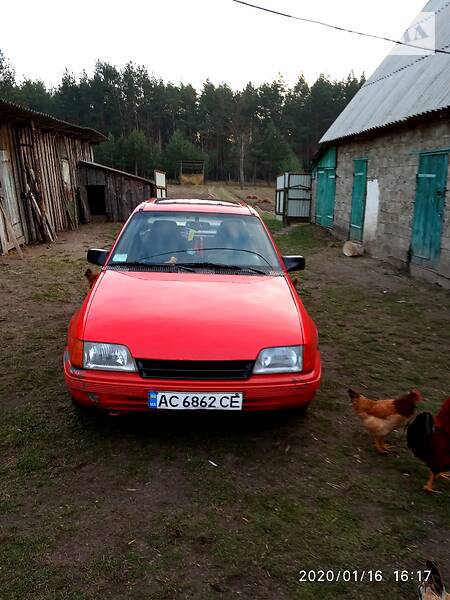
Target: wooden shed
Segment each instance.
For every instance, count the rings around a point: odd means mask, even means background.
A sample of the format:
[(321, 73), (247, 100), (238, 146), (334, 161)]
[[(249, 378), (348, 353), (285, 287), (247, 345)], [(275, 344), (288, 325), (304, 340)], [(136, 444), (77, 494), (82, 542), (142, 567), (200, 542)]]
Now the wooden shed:
[(34, 241), (53, 241), (58, 231), (77, 227), (80, 221), (80, 211), (78, 199), (78, 164), (80, 160), (93, 160), (93, 145), (107, 139), (102, 134), (94, 130), (65, 122), (48, 115), (0, 99), (0, 253), (6, 253), (14, 246)]
[(92, 214), (104, 214), (111, 221), (124, 221), (138, 204), (151, 197), (162, 197), (166, 195), (165, 172), (155, 172), (156, 181), (114, 169), (94, 162), (93, 146), (107, 139), (104, 135), (95, 130), (72, 124), (48, 115), (0, 99), (0, 254), (4, 254), (14, 247), (37, 241), (53, 242), (59, 231), (78, 228), (79, 224), (89, 222)]
[(158, 171), (157, 176), (158, 181), (144, 178), (97, 163), (83, 160), (79, 164), (79, 175), (80, 193), (84, 212), (87, 218), (90, 218), (90, 214), (97, 215), (105, 215), (109, 221), (123, 221), (127, 219), (133, 209), (142, 202), (152, 197), (165, 197), (166, 193), (165, 186), (165, 173)]

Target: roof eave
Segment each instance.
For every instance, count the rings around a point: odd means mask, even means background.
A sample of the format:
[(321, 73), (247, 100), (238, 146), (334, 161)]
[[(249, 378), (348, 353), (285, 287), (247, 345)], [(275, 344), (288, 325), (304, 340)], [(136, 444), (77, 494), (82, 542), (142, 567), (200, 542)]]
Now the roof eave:
[[(84, 139), (93, 143), (100, 143), (109, 139), (105, 135), (94, 129), (70, 123), (46, 113), (40, 112), (0, 98), (0, 119), (7, 123), (14, 119), (16, 123), (25, 120), (33, 120), (40, 129), (55, 130), (63, 132), (66, 134)], [(1, 119), (1, 113), (6, 114), (6, 118)]]
[(440, 118), (448, 113), (450, 118), (450, 105), (433, 110), (415, 114), (404, 119), (389, 122), (382, 125), (368, 128), (342, 136), (330, 138), (326, 138), (326, 133), (319, 141), (320, 148), (345, 141), (362, 136), (380, 132), (386, 130), (411, 124), (412, 122), (419, 121), (423, 119), (431, 119), (435, 117)]

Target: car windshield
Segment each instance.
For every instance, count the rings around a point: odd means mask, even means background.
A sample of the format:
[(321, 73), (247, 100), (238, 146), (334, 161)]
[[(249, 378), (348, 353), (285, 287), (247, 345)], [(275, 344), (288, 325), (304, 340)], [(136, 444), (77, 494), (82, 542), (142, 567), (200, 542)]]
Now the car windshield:
[(278, 256), (259, 218), (251, 215), (229, 215), (218, 213), (182, 212), (155, 212), (143, 211), (135, 214), (124, 231), (109, 261), (109, 265), (172, 265), (183, 266), (234, 267), (238, 269), (260, 269), (263, 273), (280, 267)]

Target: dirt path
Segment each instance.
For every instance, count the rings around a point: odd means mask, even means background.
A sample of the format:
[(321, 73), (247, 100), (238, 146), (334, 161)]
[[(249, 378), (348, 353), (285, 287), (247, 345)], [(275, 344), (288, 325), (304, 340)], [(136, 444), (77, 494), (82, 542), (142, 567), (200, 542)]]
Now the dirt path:
[(237, 184), (215, 183), (209, 183), (203, 186), (168, 185), (168, 196), (172, 198), (182, 198), (221, 199), (234, 201), (238, 200), (242, 200), (263, 210), (273, 210), (275, 194), (275, 188), (268, 186), (255, 186), (247, 185), (242, 191)]
[[(402, 430), (391, 436), (396, 451), (388, 457), (377, 457), (351, 411), (345, 391), (350, 385), (379, 397), (420, 386), (432, 410), (449, 394), (450, 311), (448, 293), (404, 277), (389, 266), (369, 258), (345, 259), (337, 244), (312, 226), (293, 227), (288, 234), (274, 234), (283, 252), (304, 252), (308, 266), (298, 285), (303, 300), (318, 323), (324, 362), (324, 379), (321, 392), (307, 416), (284, 415), (196, 416), (93, 418), (77, 415), (67, 398), (61, 373), (61, 357), (69, 318), (85, 294), (85, 250), (90, 246), (109, 246), (118, 226), (96, 223), (61, 236), (52, 247), (39, 246), (26, 250), (24, 262), (12, 255), (0, 258), (0, 296), (3, 302), (0, 323), (1, 472), (0, 599), (44, 600), (221, 598), (282, 599), (350, 598), (395, 599), (415, 598), (415, 583), (396, 583), (394, 571), (423, 569), (425, 558), (436, 557), (450, 582), (450, 484), (440, 482), (441, 496), (429, 497), (421, 491), (427, 471), (406, 449)], [(381, 570), (384, 583), (299, 583), (300, 569)]]

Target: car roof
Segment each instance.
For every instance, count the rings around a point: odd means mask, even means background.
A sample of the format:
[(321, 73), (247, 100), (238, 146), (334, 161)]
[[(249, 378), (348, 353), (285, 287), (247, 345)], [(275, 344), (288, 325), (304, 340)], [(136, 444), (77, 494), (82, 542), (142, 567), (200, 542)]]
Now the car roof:
[(178, 211), (208, 213), (226, 213), (240, 215), (252, 215), (259, 216), (256, 210), (242, 201), (234, 201), (211, 199), (180, 199), (162, 198), (158, 199), (152, 198), (143, 203), (136, 208), (134, 212), (147, 211), (169, 212)]

